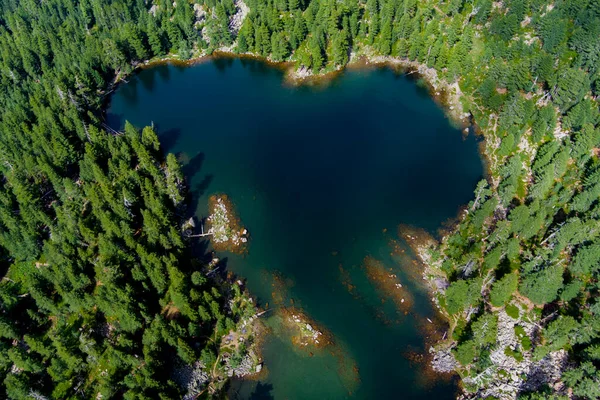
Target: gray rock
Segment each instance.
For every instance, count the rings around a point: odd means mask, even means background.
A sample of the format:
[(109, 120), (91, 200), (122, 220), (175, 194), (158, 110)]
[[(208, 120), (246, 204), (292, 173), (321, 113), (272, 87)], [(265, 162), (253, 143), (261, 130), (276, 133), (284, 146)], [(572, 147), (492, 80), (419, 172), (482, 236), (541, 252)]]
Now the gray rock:
[(453, 372), (459, 365), (452, 353), (450, 348), (436, 350), (430, 347), (430, 353), (434, 353), (433, 360), (431, 361), (431, 365), (434, 370), (438, 372), (445, 373)]

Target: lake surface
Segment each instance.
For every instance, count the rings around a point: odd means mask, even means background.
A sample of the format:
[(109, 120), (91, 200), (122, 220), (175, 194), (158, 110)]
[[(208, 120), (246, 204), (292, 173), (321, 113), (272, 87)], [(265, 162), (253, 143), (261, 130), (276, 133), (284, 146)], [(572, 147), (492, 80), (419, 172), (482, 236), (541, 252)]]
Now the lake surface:
[[(198, 217), (207, 216), (208, 195), (226, 192), (251, 235), (248, 255), (218, 254), (227, 258), (227, 268), (242, 277), (261, 306), (275, 309), (263, 317), (272, 333), (266, 337), (262, 350), (267, 371), (257, 379), (232, 382), (229, 394), (232, 399), (454, 399), (456, 387), (450, 382), (433, 379), (418, 354), (427, 353), (428, 319), (437, 318), (409, 249), (397, 233), (401, 223), (423, 228), (434, 234), (448, 219), (456, 216), (460, 206), (468, 202), (483, 171), (476, 138), (452, 127), (426, 90), (405, 76), (386, 69), (350, 70), (323, 87), (287, 87), (283, 81), (283, 72), (257, 61), (223, 58), (188, 67), (165, 65), (143, 70), (114, 93), (107, 115), (109, 126), (120, 128), (126, 119), (138, 127), (154, 123), (165, 151), (177, 153), (193, 193), (192, 209)], [(310, 317), (318, 327), (332, 334), (334, 344), (322, 349), (297, 348), (282, 325), (277, 311), (281, 305), (292, 305)], [(378, 277), (382, 275), (402, 284), (401, 295), (406, 302), (397, 301)]]

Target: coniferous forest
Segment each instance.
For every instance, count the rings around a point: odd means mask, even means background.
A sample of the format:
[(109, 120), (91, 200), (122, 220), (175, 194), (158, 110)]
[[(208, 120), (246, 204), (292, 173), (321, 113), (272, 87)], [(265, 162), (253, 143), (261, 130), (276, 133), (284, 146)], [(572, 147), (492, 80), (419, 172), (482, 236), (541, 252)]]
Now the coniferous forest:
[[(121, 133), (104, 125), (103, 107), (113, 86), (147, 60), (170, 57), (184, 60), (218, 50), (252, 54), (276, 61), (288, 61), (315, 74), (333, 71), (360, 57), (384, 56), (413, 61), (436, 71), (440, 79), (459, 88), (462, 106), (483, 136), (490, 175), (478, 185), (456, 228), (428, 252), (427, 274), (433, 279), (436, 301), (450, 323), (450, 334), (438, 349), (448, 354), (468, 396), (504, 398), (499, 384), (523, 383), (515, 392), (521, 398), (600, 399), (600, 193), (600, 0), (425, 0), (180, 0), (176, 2), (161, 0), (3, 0), (0, 5), (0, 265), (0, 378), (7, 398), (180, 398), (185, 392), (170, 372), (200, 360), (208, 367), (217, 361), (219, 337), (230, 330), (244, 311), (230, 306), (231, 283), (207, 276), (204, 259), (196, 255), (182, 229), (186, 208), (186, 183), (175, 156), (162, 153), (156, 132), (150, 127), (139, 130), (128, 124)], [(562, 359), (560, 383), (553, 386), (528, 386), (528, 376), (512, 377), (493, 360), (506, 356), (531, 366)]]

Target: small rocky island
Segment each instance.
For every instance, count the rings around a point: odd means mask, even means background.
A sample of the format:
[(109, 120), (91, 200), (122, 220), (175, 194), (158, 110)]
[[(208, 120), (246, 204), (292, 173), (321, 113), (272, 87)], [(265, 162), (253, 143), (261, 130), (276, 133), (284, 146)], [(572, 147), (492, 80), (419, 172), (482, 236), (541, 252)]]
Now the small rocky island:
[(247, 251), (247, 245), (249, 237), (249, 233), (247, 229), (242, 226), (240, 221), (235, 212), (234, 206), (228, 196), (224, 194), (219, 194), (209, 197), (209, 210), (210, 214), (206, 220), (209, 225), (208, 233), (202, 235), (211, 235), (213, 245), (216, 251), (230, 251), (236, 253), (243, 253)]

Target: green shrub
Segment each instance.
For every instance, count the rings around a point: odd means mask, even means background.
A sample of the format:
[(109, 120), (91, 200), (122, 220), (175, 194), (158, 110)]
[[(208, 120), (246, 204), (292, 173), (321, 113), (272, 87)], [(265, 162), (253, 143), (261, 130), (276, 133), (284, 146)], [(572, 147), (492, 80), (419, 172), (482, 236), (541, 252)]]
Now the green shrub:
[(519, 306), (518, 308), (516, 305), (510, 304), (506, 306), (505, 310), (508, 315), (512, 318), (514, 319), (518, 319), (520, 314)]
[(505, 355), (510, 356), (514, 358), (519, 362), (523, 361), (523, 356), (519, 351), (510, 349), (510, 347), (506, 347), (504, 351)]
[(532, 343), (530, 338), (529, 337), (526, 333), (524, 328), (522, 326), (516, 325), (514, 328), (515, 334), (519, 340), (522, 348), (525, 351), (530, 351), (532, 347)]

